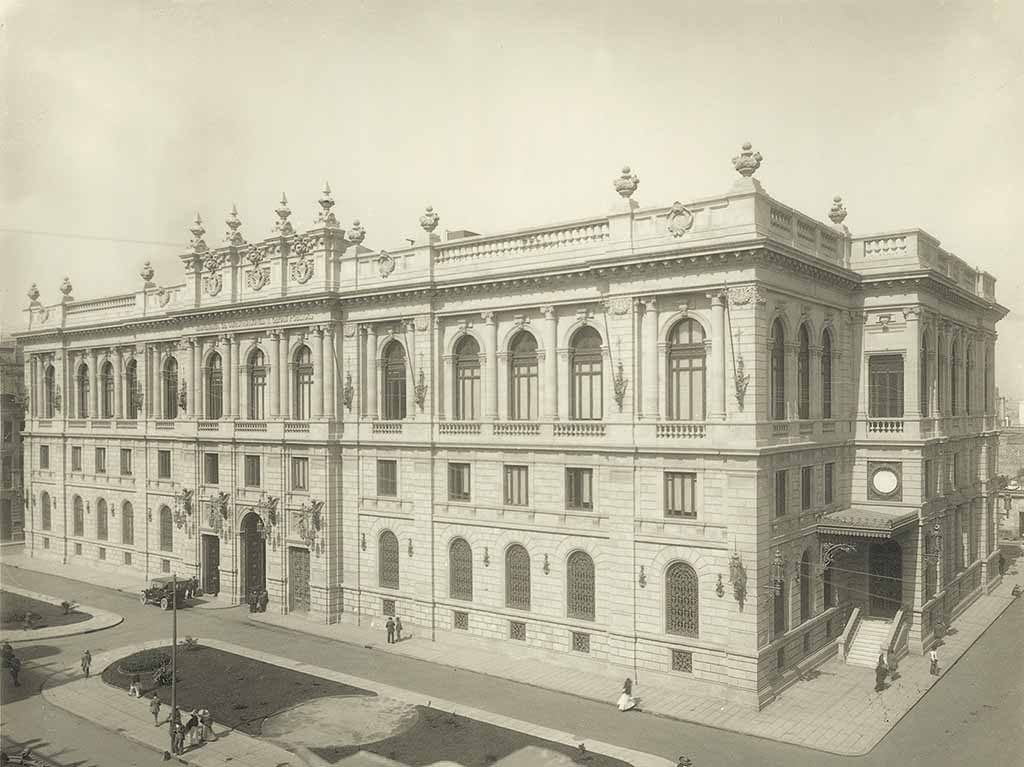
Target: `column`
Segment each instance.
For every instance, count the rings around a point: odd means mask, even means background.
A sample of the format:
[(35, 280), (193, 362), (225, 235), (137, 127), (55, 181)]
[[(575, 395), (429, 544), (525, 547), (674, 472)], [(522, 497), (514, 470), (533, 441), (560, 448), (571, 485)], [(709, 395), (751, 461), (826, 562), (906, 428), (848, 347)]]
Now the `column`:
[(557, 399), (557, 407), (558, 411), (557, 420), (567, 421), (570, 420), (570, 380), (571, 376), (569, 359), (570, 351), (567, 347), (556, 350), (557, 357), (563, 373), (556, 381)]
[(711, 335), (710, 364), (711, 394), (709, 419), (717, 420), (726, 418), (726, 403), (725, 384), (726, 356), (725, 303), (726, 297), (724, 293), (718, 293), (711, 296)]
[(281, 362), (279, 373), (280, 392), (279, 390), (281, 418), (289, 419), (292, 411), (292, 402), (290, 385), (293, 379), (291, 362), (289, 350), (290, 342), (290, 333), (284, 329), (281, 333)]
[(419, 380), (419, 361), (416, 357), (416, 332), (414, 320), (406, 320), (404, 324), (407, 337), (407, 350), (408, 360), (407, 371), (412, 380), (408, 382), (406, 391), (407, 405), (406, 403), (407, 419), (415, 418), (417, 411), (415, 388)]
[(433, 320), (434, 338), (434, 352), (433, 357), (435, 368), (433, 379), (435, 384), (436, 420), (446, 420), (446, 398), (450, 397), (452, 389), (452, 356), (443, 354), (444, 349), (443, 340), (443, 332), (439, 318), (435, 316)]
[(100, 395), (99, 353), (96, 349), (90, 351), (91, 361), (89, 373), (90, 379), (90, 401), (89, 406), (90, 418), (94, 419), (98, 419), (100, 415), (99, 405), (101, 400)]
[(166, 411), (165, 393), (167, 388), (164, 384), (162, 372), (163, 370), (164, 355), (160, 346), (156, 346), (153, 350), (153, 369), (154, 373), (153, 380), (156, 411), (155, 417), (159, 419), (165, 417)]
[(366, 335), (365, 355), (366, 359), (366, 374), (364, 383), (366, 395), (366, 410), (365, 414), (368, 419), (375, 420), (378, 414), (377, 403), (378, 398), (377, 363), (377, 332), (375, 326), (370, 325), (364, 328)]
[(786, 412), (787, 420), (797, 420), (799, 411), (798, 405), (799, 403), (798, 368), (799, 343), (787, 341), (784, 345), (785, 373), (786, 399)]
[(320, 419), (323, 415), (323, 400), (324, 390), (323, 381), (325, 373), (324, 366), (323, 344), (325, 335), (322, 327), (317, 326), (309, 328), (312, 340), (311, 346), (313, 369), (314, 367), (313, 383), (311, 415), (313, 419)]
[(822, 382), (821, 369), (822, 349), (820, 345), (810, 344), (809, 349), (809, 415), (811, 420), (820, 420), (822, 416)]
[(137, 372), (139, 376), (139, 384), (142, 395), (142, 407), (139, 417), (143, 419), (149, 419), (151, 410), (151, 398), (149, 388), (151, 377), (151, 373), (149, 367), (149, 347), (145, 344), (141, 344), (136, 347), (136, 352), (138, 361), (137, 366)]
[(557, 420), (559, 416), (558, 406), (557, 351), (557, 317), (553, 306), (545, 306), (540, 309), (544, 316), (543, 341), (544, 345), (543, 374), (543, 402), (542, 415), (545, 420)]
[(184, 338), (179, 341), (176, 349), (181, 380), (186, 392), (184, 412), (186, 417), (193, 418), (195, 392), (193, 384), (193, 361), (192, 339)]
[(248, 356), (243, 353), (243, 343), (240, 339), (238, 342), (237, 355), (238, 359), (237, 371), (238, 417), (244, 419), (249, 418), (249, 387), (248, 385), (251, 371), (248, 362)]
[(331, 420), (336, 417), (336, 381), (337, 367), (335, 350), (336, 338), (335, 327), (333, 322), (324, 328), (323, 333), (324, 393), (324, 415)]
[[(30, 394), (30, 400), (29, 415), (39, 418), (45, 416), (45, 411), (42, 405), (42, 392), (41, 357), (38, 355), (32, 355), (29, 359), (29, 363), (26, 367), (28, 372), (28, 381), (26, 386)], [(18, 378), (22, 378), (24, 374), (19, 371)]]
[(904, 419), (911, 419), (916, 420), (920, 418), (920, 376), (925, 375), (926, 371), (920, 371), (920, 350), (921, 346), (920, 321), (921, 308), (915, 305), (904, 310), (906, 322), (906, 357), (904, 367)]
[(931, 335), (932, 339), (929, 351), (930, 405), (930, 414), (933, 419), (937, 419), (941, 417), (939, 405), (939, 369), (938, 361), (940, 357), (939, 336), (939, 324), (933, 320), (931, 323), (932, 329)]
[(642, 348), (640, 352), (640, 357), (642, 364), (642, 385), (643, 389), (642, 406), (642, 413), (644, 420), (657, 420), (659, 415), (658, 387), (657, 383), (658, 353), (658, 316), (657, 301), (653, 296), (642, 300), (644, 308), (644, 313), (642, 317)]
[(280, 390), (280, 372), (282, 363), (281, 356), (281, 333), (273, 330), (270, 335), (271, 339), (270, 363), (271, 367), (268, 384), (269, 404), (269, 412), (272, 419), (278, 419), (281, 413), (279, 404)]
[(488, 311), (481, 314), (485, 324), (486, 348), (486, 360), (484, 382), (484, 390), (483, 415), (485, 420), (496, 420), (498, 411), (497, 402), (498, 389), (497, 384), (497, 347), (498, 343), (497, 324), (493, 312)]
[(202, 402), (202, 342), (200, 338), (193, 337), (189, 339), (189, 348), (188, 352), (191, 357), (191, 376), (189, 380), (190, 394), (190, 405), (189, 416), (194, 419), (201, 418)]
[(121, 348), (115, 349), (113, 366), (114, 368), (114, 418), (123, 420), (124, 416), (123, 387), (122, 383), (123, 377), (123, 357)]
[(239, 413), (238, 380), (240, 366), (239, 362), (238, 341), (233, 334), (227, 336), (226, 343), (225, 375), (227, 379), (227, 392), (229, 401), (224, 409), (225, 415), (237, 420)]

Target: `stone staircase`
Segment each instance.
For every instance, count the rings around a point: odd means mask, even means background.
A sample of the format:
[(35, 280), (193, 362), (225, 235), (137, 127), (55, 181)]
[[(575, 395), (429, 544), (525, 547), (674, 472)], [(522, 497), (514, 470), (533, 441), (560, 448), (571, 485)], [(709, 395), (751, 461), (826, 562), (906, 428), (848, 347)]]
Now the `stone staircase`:
[(871, 668), (875, 667), (882, 647), (886, 642), (892, 623), (889, 619), (860, 619), (848, 653), (846, 659), (847, 664)]

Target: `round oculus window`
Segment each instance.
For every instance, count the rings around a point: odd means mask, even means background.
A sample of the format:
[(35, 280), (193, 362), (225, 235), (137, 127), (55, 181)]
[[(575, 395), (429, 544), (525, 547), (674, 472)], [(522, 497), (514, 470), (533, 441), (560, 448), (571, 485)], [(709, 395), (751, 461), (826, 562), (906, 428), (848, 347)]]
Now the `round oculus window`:
[(896, 492), (899, 487), (899, 478), (895, 471), (889, 468), (880, 468), (873, 473), (871, 481), (873, 489), (878, 493), (885, 496), (891, 495)]

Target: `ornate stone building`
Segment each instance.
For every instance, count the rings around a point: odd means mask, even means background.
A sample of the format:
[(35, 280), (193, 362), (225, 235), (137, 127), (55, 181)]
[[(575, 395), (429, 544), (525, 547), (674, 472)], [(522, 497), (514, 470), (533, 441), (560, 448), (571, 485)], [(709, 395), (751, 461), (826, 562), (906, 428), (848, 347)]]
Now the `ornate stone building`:
[(754, 177), (762, 158), (747, 145), (733, 161), (739, 176), (728, 193), (647, 208), (633, 200), (639, 180), (627, 167), (614, 183), (617, 205), (608, 215), (499, 235), (437, 234), (439, 215), (427, 207), (419, 240), (393, 251), (369, 249), (360, 223), (341, 227), (326, 189), (313, 229), (295, 232), (283, 199), (273, 237), (247, 243), (233, 210), (224, 247), (209, 248), (198, 217), (181, 284), (158, 286), (147, 264), (137, 293), (77, 301), (66, 279), (60, 303), (43, 305), (34, 286), (22, 340), (33, 408), (27, 432), (31, 506), (27, 544), (35, 557), (198, 576), (207, 590), (233, 602), (266, 585), (272, 608), (328, 623), (395, 612), (433, 635), (451, 630), (618, 663), (636, 673), (672, 675), (681, 689), (707, 684), (749, 703), (763, 705), (807, 668), (838, 651), (852, 663), (881, 642), (919, 653), (965, 604), (995, 582), (992, 486), (997, 444), (992, 373), (995, 324), (1006, 312), (995, 300), (993, 276), (972, 269), (920, 229), (853, 237), (837, 197), (824, 224), (771, 198)]
[(0, 530), (0, 542), (22, 541), (24, 520), (23, 516), (22, 431), (24, 425), (26, 392), (22, 384), (22, 373), (23, 363), (19, 349), (12, 339), (0, 337), (0, 425), (2, 429), (2, 439), (0, 443)]

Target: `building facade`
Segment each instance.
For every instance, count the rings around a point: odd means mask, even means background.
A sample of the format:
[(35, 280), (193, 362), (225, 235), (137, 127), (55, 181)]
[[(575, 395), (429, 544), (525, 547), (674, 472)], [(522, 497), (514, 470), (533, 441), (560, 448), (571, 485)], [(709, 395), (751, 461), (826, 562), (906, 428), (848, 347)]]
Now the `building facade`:
[(633, 199), (640, 180), (627, 169), (614, 181), (617, 205), (608, 215), (500, 235), (436, 234), (439, 215), (428, 207), (413, 245), (390, 251), (370, 249), (363, 226), (341, 227), (326, 189), (313, 229), (296, 232), (283, 199), (273, 237), (247, 243), (232, 212), (223, 247), (209, 248), (197, 217), (183, 283), (158, 287), (147, 264), (137, 293), (78, 301), (66, 279), (61, 302), (44, 305), (33, 285), (22, 342), (33, 407), (26, 438), (32, 512), (26, 527), (32, 556), (200, 577), (205, 589), (235, 602), (265, 585), (274, 609), (326, 623), (396, 613), (431, 633), (455, 631), (579, 655), (677, 679), (680, 686), (708, 684), (738, 700), (762, 706), (807, 668), (837, 651), (863, 617), (886, 622), (896, 643), (920, 652), (963, 605), (994, 583), (995, 324), (1006, 312), (995, 300), (995, 278), (969, 268), (920, 229), (853, 237), (837, 197), (826, 225), (774, 200), (754, 177), (762, 158), (747, 145), (733, 161), (739, 175), (728, 193), (646, 209)]
[(26, 391), (22, 385), (23, 375), (23, 363), (18, 345), (11, 339), (1, 338), (0, 343), (0, 425), (2, 432), (0, 443), (0, 542), (13, 542), (23, 540), (23, 523), (22, 431), (25, 424), (25, 409)]

